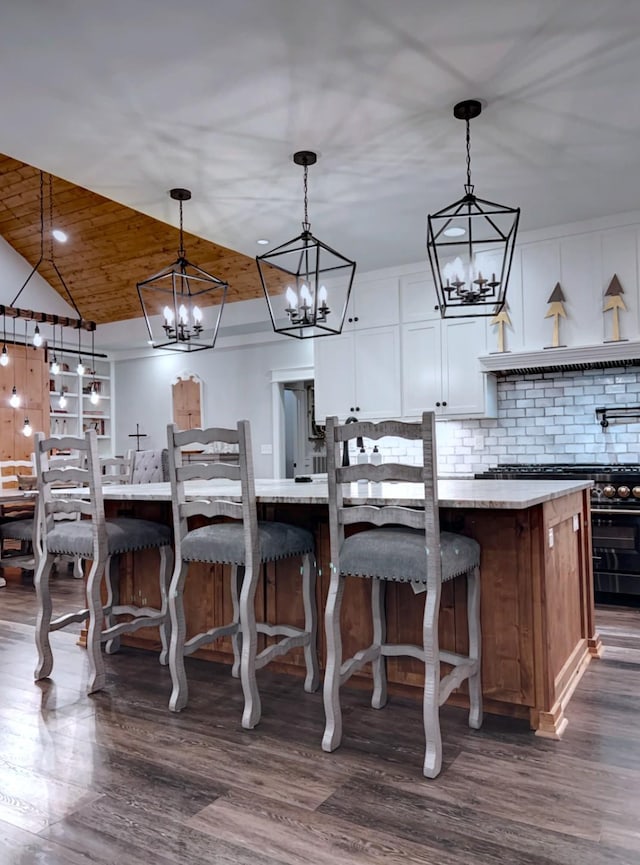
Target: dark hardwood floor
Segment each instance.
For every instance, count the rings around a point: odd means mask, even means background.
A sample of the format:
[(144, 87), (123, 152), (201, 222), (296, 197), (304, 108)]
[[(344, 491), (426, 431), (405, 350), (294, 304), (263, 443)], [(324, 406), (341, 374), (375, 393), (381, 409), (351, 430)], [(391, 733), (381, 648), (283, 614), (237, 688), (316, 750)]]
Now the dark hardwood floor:
[[(188, 667), (192, 699), (180, 716), (168, 713), (169, 675), (154, 656), (128, 649), (108, 660), (108, 689), (91, 698), (86, 696), (87, 658), (71, 632), (53, 634), (55, 661), (52, 681), (33, 684), (35, 600), (32, 588), (12, 583), (0, 592), (0, 865), (107, 865), (219, 865), (368, 865), (412, 863), (446, 865), (637, 865), (640, 857), (640, 610), (598, 608), (598, 622), (605, 646), (604, 658), (591, 663), (568, 708), (569, 726), (561, 743), (535, 737), (524, 723), (487, 715), (481, 731), (469, 730), (463, 710), (443, 709), (444, 769), (438, 780), (421, 778), (423, 740), (419, 705), (394, 698), (382, 712), (369, 708), (364, 691), (346, 691), (344, 746), (329, 756), (319, 749), (323, 723), (321, 694), (305, 695), (300, 681), (266, 672), (260, 674), (264, 720), (252, 733), (241, 730), (242, 690), (227, 668), (192, 660)], [(59, 611), (78, 606), (82, 584), (63, 574), (54, 583)]]

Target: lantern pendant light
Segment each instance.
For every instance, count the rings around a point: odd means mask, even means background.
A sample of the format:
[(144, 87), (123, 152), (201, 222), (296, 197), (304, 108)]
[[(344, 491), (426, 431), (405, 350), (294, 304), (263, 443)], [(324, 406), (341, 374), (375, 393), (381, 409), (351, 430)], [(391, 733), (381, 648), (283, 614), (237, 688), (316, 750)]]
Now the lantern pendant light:
[(467, 181), (465, 185), (465, 195), (459, 200), (428, 217), (427, 230), (427, 250), (442, 317), (492, 317), (500, 313), (504, 305), (521, 209), (495, 203), (476, 196), (471, 182), (470, 121), (480, 115), (482, 107), (478, 100), (467, 100), (454, 105), (454, 117), (466, 121)]
[(302, 233), (293, 239), (256, 258), (258, 268), (274, 331), (289, 336), (300, 339), (341, 333), (357, 264), (312, 235), (308, 215), (308, 168), (317, 162), (317, 155), (310, 151), (298, 151), (293, 156), (294, 163), (304, 167), (304, 218), (302, 224)]
[(188, 189), (175, 188), (170, 190), (170, 197), (179, 202), (180, 229), (178, 257), (175, 262), (149, 278), (137, 283), (138, 294), (146, 322), (150, 343), (154, 348), (186, 352), (200, 351), (214, 347), (217, 337), (227, 292), (228, 284), (188, 261), (185, 254), (183, 231), (183, 202), (191, 199), (191, 193)]

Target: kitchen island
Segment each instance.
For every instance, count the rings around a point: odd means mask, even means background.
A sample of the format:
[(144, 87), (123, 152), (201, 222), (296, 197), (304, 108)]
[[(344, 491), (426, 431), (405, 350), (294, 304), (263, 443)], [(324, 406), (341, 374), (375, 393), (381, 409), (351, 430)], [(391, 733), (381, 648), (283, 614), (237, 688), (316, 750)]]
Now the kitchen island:
[[(600, 639), (595, 631), (588, 481), (441, 480), (438, 485), (441, 527), (474, 537), (481, 546), (482, 681), (486, 711), (526, 719), (538, 735), (560, 738), (567, 722), (564, 708), (591, 658), (600, 654)], [(317, 598), (321, 618), (329, 582), (329, 541), (326, 479), (316, 478), (310, 484), (285, 480), (256, 480), (256, 490), (260, 513), (265, 519), (280, 519), (310, 528), (316, 537), (319, 572)], [(229, 620), (231, 604), (221, 565), (191, 564), (185, 591), (185, 610), (188, 630), (195, 632)], [(260, 617), (301, 624), (302, 606), (297, 587), (299, 579), (295, 563), (285, 560), (268, 564), (256, 597)], [(124, 513), (170, 522), (170, 492), (168, 484), (105, 486), (104, 493), (107, 515)], [(406, 584), (390, 583), (387, 593), (388, 641), (421, 643), (423, 599)], [(343, 607), (343, 636), (345, 656), (367, 644), (371, 637), (369, 581), (347, 578)], [(441, 648), (466, 652), (466, 601), (464, 581), (460, 580), (443, 585), (440, 619)], [(121, 598), (158, 604), (153, 552), (141, 552), (125, 558), (121, 565)], [(421, 500), (414, 484), (371, 484), (364, 496), (354, 483), (345, 501), (355, 504), (385, 502), (420, 508)], [(389, 658), (388, 665), (389, 691), (421, 698), (422, 666), (412, 658)], [(227, 495), (232, 482), (187, 482), (187, 493), (191, 498), (216, 491)], [(223, 642), (203, 648), (197, 656), (230, 663), (232, 647)], [(125, 638), (128, 644), (155, 649), (159, 644), (157, 632), (150, 628)], [(304, 673), (301, 653), (279, 667), (282, 671)], [(322, 663), (326, 652), (323, 627), (319, 627), (318, 644)], [(450, 697), (452, 704), (465, 705), (464, 687)], [(370, 684), (365, 673), (350, 681), (354, 686)]]

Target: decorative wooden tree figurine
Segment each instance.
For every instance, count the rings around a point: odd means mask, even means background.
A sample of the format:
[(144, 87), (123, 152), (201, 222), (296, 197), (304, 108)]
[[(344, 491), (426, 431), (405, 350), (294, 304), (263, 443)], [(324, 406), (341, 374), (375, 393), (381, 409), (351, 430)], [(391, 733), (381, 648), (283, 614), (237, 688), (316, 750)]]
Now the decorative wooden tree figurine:
[(504, 332), (505, 326), (511, 326), (511, 322), (508, 311), (508, 306), (505, 302), (503, 309), (495, 316), (491, 319), (490, 324), (497, 326), (497, 345), (498, 343), (497, 353), (502, 353), (506, 351), (505, 346), (505, 334)]
[(615, 273), (604, 295), (605, 300), (603, 308), (603, 312), (612, 311), (613, 318), (612, 329), (612, 336), (610, 340), (605, 340), (605, 342), (618, 341), (622, 341), (620, 335), (619, 310), (627, 311), (622, 295), (624, 290), (616, 274)]
[(559, 347), (559, 321), (560, 317), (567, 318), (564, 306), (565, 299), (559, 281), (555, 286), (555, 287), (547, 302), (550, 306), (544, 318), (554, 317), (554, 321), (552, 341), (551, 347)]

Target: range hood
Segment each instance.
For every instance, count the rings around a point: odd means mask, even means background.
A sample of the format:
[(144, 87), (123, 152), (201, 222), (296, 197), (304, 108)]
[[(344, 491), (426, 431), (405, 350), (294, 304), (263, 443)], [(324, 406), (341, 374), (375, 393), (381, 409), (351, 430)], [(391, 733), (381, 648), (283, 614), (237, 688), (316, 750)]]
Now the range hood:
[(543, 372), (574, 371), (634, 366), (640, 366), (640, 341), (617, 341), (597, 345), (553, 348), (526, 352), (499, 352), (479, 357), (482, 372), (507, 375), (522, 375)]

